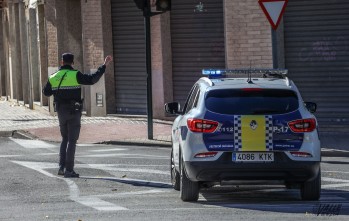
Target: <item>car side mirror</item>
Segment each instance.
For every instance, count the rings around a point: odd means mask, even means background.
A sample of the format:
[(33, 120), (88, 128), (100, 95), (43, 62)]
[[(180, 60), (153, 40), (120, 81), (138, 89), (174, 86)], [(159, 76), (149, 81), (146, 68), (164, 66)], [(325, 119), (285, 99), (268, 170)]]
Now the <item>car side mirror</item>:
[(173, 114), (181, 114), (180, 107), (180, 103), (176, 102), (172, 102), (170, 103), (166, 103), (165, 105), (165, 109), (166, 113)]
[(309, 111), (309, 112), (314, 113), (315, 113), (317, 108), (317, 104), (313, 102), (304, 102), (305, 106)]

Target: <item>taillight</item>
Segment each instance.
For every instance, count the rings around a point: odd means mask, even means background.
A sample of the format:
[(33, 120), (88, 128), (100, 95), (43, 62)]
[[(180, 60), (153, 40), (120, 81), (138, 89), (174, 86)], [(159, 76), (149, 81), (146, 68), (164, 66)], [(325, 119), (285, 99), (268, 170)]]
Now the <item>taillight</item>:
[(187, 122), (188, 128), (193, 132), (211, 133), (215, 131), (216, 130), (218, 126), (218, 122), (208, 120), (200, 119), (188, 119)]
[(199, 153), (195, 155), (195, 158), (206, 158), (215, 157), (218, 152), (205, 152), (203, 153)]
[(302, 119), (289, 122), (288, 124), (291, 130), (296, 133), (308, 132), (312, 132), (316, 127), (316, 120), (312, 118), (308, 118), (310, 119)]
[(292, 151), (290, 152), (292, 156), (297, 157), (301, 157), (306, 158), (311, 157), (313, 156), (309, 153), (305, 152), (294, 151)]

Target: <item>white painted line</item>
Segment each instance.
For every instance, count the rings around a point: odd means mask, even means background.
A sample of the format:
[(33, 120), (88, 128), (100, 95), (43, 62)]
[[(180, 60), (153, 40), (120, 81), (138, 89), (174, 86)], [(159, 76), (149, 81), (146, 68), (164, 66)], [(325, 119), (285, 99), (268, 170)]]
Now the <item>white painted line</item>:
[(93, 168), (102, 170), (107, 171), (111, 171), (128, 172), (142, 173), (159, 174), (166, 175), (170, 175), (170, 173), (169, 171), (165, 171), (159, 170), (150, 169), (144, 168), (146, 169), (140, 168), (121, 168), (108, 165), (98, 165), (94, 164), (93, 167), (92, 165), (88, 165), (90, 166)]
[(324, 173), (340, 173), (349, 174), (349, 172), (339, 171), (321, 171)]
[(95, 209), (101, 211), (113, 211), (128, 210), (127, 208), (120, 206), (118, 206), (112, 203), (104, 201), (98, 198), (94, 197), (79, 197), (76, 202), (77, 202), (83, 205), (94, 208)]
[(322, 181), (335, 182), (342, 182), (349, 183), (349, 180), (338, 179), (336, 178), (322, 177), (321, 179)]
[(349, 183), (343, 183), (339, 184), (331, 184), (321, 185), (321, 188), (336, 188), (345, 187), (349, 187)]
[(322, 177), (321, 181), (333, 182), (331, 183), (335, 182), (337, 184), (324, 184), (326, 185), (322, 184), (321, 187), (324, 188), (336, 188), (345, 187), (349, 187), (349, 180), (340, 179), (336, 178)]
[(105, 152), (120, 151), (125, 151), (130, 149), (124, 148), (114, 148), (112, 149), (103, 149), (93, 150), (89, 150), (89, 152)]
[(41, 156), (47, 156), (56, 155), (59, 153), (38, 153), (40, 154), (36, 154), (34, 155)]
[(0, 155), (0, 158), (7, 158), (16, 157), (20, 157), (24, 155)]
[(96, 158), (113, 157), (132, 158), (142, 158), (159, 159), (169, 159), (169, 157), (165, 156), (148, 155), (136, 154), (123, 154), (119, 153), (121, 154), (102, 154), (84, 155), (79, 155), (75, 157), (84, 158)]
[(95, 147), (100, 145), (97, 144), (76, 144), (76, 146), (80, 146), (89, 147)]
[(115, 199), (116, 198), (127, 197), (141, 195), (150, 195), (158, 193), (164, 193), (173, 191), (169, 189), (161, 190), (154, 189), (152, 190), (139, 191), (129, 192), (124, 192), (120, 193), (116, 192), (112, 194), (107, 194), (95, 195), (96, 197), (107, 198), (111, 198)]
[[(45, 171), (44, 168), (52, 168), (52, 164), (54, 163), (31, 162), (19, 161), (12, 161), (12, 162), (23, 166), (37, 171), (47, 176), (63, 180), (68, 184), (69, 190), (69, 197), (71, 200), (81, 204), (95, 209), (99, 211), (111, 211), (128, 210), (127, 208), (116, 205), (109, 202), (104, 201), (96, 197), (84, 196), (80, 196), (80, 192), (78, 187), (75, 182), (70, 179), (64, 178), (59, 177)], [(55, 167), (57, 167), (57, 164), (55, 164)]]
[(88, 165), (88, 166), (93, 168), (102, 167), (138, 167), (142, 168), (147, 167), (166, 167), (167, 170), (169, 168), (168, 165), (169, 164), (153, 165), (155, 164), (150, 165), (144, 164), (77, 164), (80, 165), (86, 165), (84, 166)]
[(56, 146), (43, 141), (37, 140), (31, 140), (17, 139), (11, 138), (9, 139), (21, 146), (27, 149), (46, 149), (55, 148)]
[[(42, 168), (52, 168), (57, 167), (57, 164), (52, 163), (35, 162), (21, 161), (12, 161), (12, 162), (28, 168), (34, 170), (35, 170), (47, 176), (52, 177), (61, 178), (53, 175), (54, 174), (49, 173)], [(54, 164), (54, 166), (52, 165)]]

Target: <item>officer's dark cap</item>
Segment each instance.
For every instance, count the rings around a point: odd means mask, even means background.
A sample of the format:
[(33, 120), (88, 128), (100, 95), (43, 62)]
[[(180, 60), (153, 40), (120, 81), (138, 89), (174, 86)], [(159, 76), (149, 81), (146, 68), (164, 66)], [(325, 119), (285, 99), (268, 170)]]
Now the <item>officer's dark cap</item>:
[(62, 53), (62, 58), (63, 62), (68, 63), (73, 63), (74, 59), (74, 55), (70, 53), (64, 53), (63, 55)]

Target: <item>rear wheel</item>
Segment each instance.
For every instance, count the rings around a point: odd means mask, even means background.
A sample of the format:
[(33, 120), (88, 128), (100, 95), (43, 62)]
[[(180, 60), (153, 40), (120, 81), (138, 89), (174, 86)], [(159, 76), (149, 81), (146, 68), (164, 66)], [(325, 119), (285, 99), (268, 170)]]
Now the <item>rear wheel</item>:
[(199, 196), (199, 186), (198, 182), (191, 181), (187, 176), (184, 165), (183, 160), (181, 160), (180, 167), (180, 196), (183, 201), (197, 201)]
[(301, 199), (304, 200), (319, 200), (321, 193), (321, 169), (319, 169), (318, 176), (317, 174), (316, 178), (310, 181), (304, 182), (301, 186), (300, 193), (301, 191)]
[(173, 149), (171, 152), (171, 181), (172, 185), (175, 190), (180, 190), (180, 173), (176, 170), (174, 162)]

